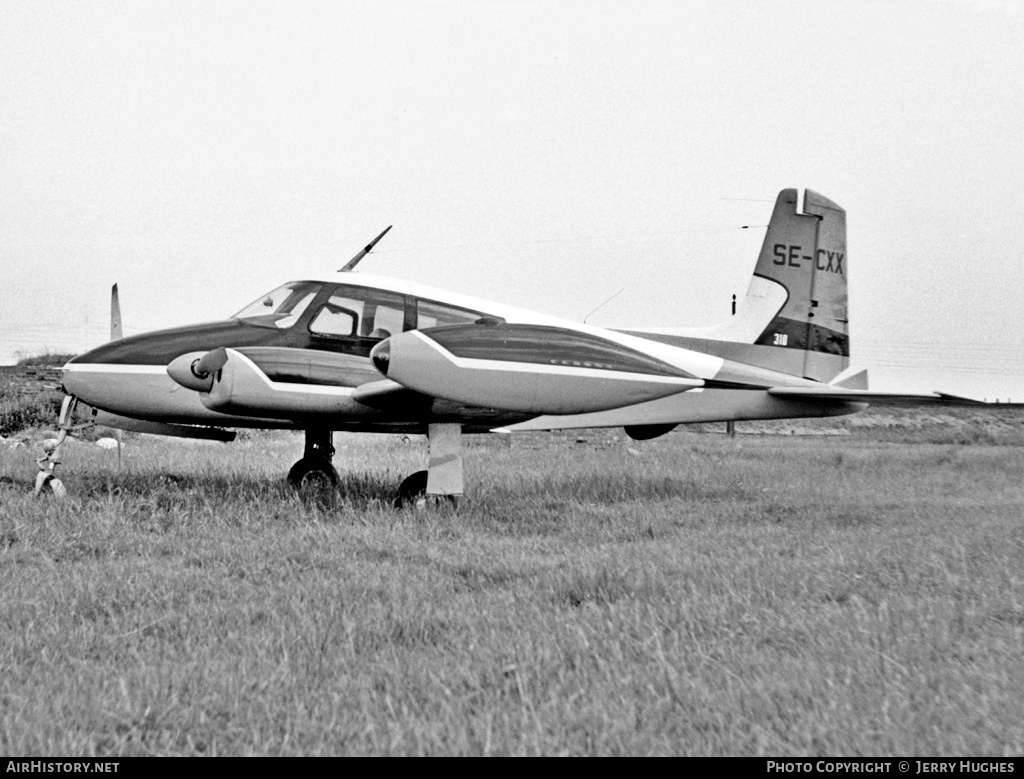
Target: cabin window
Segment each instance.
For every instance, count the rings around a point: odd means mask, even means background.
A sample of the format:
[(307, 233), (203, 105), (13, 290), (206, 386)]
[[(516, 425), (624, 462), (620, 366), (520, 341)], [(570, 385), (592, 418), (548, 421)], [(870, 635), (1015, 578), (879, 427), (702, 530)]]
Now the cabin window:
[(309, 325), (309, 331), (316, 335), (339, 337), (358, 337), (376, 340), (383, 339), (403, 331), (405, 302), (403, 296), (385, 291), (344, 286), (338, 288), (326, 303), (319, 310)]
[(483, 313), (436, 302), (424, 300), (416, 300), (416, 330), (449, 325), (464, 324), (471, 324), (482, 318), (499, 319)]
[(333, 297), (332, 300), (321, 307), (309, 326), (310, 331), (318, 335), (337, 336), (341, 337), (354, 335), (356, 326), (359, 316), (355, 310), (346, 308), (334, 302)]

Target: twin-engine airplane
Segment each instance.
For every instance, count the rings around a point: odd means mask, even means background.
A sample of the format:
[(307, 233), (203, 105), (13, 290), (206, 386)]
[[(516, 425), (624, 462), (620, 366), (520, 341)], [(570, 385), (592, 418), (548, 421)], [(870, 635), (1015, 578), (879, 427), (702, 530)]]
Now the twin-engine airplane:
[(868, 392), (866, 372), (851, 373), (847, 302), (846, 211), (830, 200), (808, 189), (801, 210), (795, 188), (780, 192), (745, 299), (730, 320), (713, 328), (605, 329), (393, 279), (348, 272), (341, 280), (297, 280), (266, 294), (226, 321), (167, 330), (116, 340), (73, 359), (64, 367), (63, 384), (68, 394), (60, 420), (65, 431), (71, 428), (76, 406), (98, 424), (148, 433), (231, 440), (230, 428), (288, 428), (305, 430), (305, 453), (287, 475), (291, 483), (338, 482), (332, 463), (332, 431), (427, 433), (430, 466), (403, 482), (401, 495), (462, 495), (461, 433), (504, 432), (623, 426), (633, 439), (656, 438), (682, 423), (843, 415), (861, 410), (871, 400), (965, 402), (947, 395), (898, 395)]

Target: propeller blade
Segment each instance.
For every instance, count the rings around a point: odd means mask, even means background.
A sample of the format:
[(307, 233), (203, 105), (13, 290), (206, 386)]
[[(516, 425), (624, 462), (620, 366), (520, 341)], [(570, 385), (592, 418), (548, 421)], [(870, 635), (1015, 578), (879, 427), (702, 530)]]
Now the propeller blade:
[(356, 255), (344, 266), (338, 272), (351, 272), (355, 267), (374, 247), (393, 226), (391, 225), (384, 230), (363, 249)]
[(194, 375), (200, 379), (205, 379), (215, 373), (223, 367), (228, 359), (226, 350), (224, 346), (206, 353), (193, 364), (191, 369)]
[(122, 330), (122, 321), (119, 300), (118, 286), (116, 283), (112, 286), (111, 297), (111, 341), (119, 340), (123, 337)]

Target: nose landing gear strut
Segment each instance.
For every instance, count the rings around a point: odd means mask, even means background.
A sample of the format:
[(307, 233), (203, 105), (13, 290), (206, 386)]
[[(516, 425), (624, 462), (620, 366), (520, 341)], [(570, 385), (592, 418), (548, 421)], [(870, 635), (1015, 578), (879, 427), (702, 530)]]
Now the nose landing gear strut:
[(67, 437), (77, 430), (90, 425), (86, 424), (75, 426), (73, 422), (74, 414), (79, 399), (71, 395), (66, 395), (63, 401), (58, 421), (59, 431), (57, 438), (48, 440), (43, 443), (43, 456), (36, 460), (39, 470), (36, 476), (33, 493), (36, 497), (48, 489), (54, 496), (61, 498), (66, 497), (66, 489), (60, 479), (56, 476), (55, 471), (60, 462), (60, 455), (61, 447)]

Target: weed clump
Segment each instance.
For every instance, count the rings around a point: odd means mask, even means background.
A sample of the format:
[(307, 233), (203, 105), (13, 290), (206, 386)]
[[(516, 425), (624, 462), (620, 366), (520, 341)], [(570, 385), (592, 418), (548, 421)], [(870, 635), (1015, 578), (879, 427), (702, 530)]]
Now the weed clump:
[(10, 436), (29, 429), (54, 426), (61, 407), (62, 397), (59, 393), (52, 391), (36, 395), (0, 396), (0, 436)]

